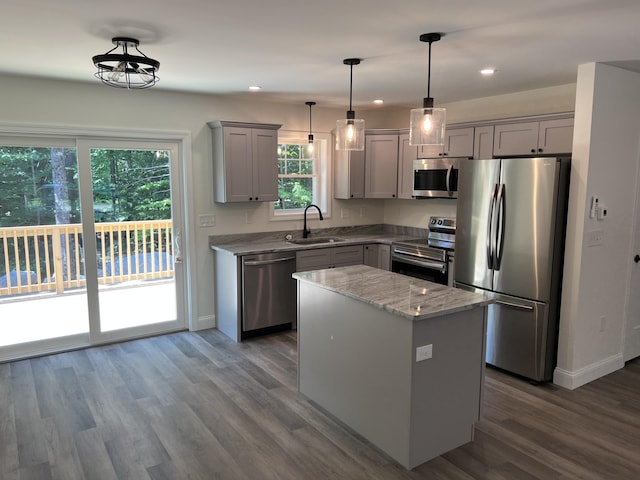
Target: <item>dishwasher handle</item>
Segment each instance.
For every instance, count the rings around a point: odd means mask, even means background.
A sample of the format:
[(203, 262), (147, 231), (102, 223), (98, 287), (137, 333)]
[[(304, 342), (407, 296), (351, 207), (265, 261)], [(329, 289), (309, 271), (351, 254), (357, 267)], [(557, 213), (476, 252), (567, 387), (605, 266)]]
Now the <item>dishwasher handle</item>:
[(273, 264), (289, 261), (294, 260), (297, 258), (295, 257), (284, 257), (286, 258), (272, 259), (268, 260), (246, 261), (242, 264), (245, 266), (257, 266)]

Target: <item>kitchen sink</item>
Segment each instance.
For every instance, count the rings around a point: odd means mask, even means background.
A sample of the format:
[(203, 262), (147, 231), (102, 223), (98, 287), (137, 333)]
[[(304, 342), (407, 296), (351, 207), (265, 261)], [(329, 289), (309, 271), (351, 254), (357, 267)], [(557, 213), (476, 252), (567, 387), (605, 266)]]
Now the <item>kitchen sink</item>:
[(337, 237), (317, 237), (315, 238), (305, 238), (289, 240), (286, 242), (301, 245), (311, 245), (320, 244), (335, 243), (344, 241), (345, 240)]

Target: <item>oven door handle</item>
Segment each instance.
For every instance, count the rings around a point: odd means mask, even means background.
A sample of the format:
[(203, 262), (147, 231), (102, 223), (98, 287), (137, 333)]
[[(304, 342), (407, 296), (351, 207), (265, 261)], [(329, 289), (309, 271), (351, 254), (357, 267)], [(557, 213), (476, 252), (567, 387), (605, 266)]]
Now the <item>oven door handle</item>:
[(392, 261), (399, 261), (413, 265), (438, 270), (442, 273), (446, 273), (447, 268), (448, 264), (446, 263), (434, 262), (422, 260), (417, 260), (413, 257), (405, 255), (399, 254), (400, 255), (395, 254), (399, 252), (397, 249), (392, 257)]

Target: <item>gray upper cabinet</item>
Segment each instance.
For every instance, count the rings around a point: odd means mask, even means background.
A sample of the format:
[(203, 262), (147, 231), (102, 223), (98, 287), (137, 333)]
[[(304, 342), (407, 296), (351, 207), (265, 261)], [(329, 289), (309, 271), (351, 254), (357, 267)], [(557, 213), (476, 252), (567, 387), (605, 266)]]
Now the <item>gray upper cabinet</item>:
[(409, 145), (409, 134), (402, 134), (397, 137), (399, 143), (398, 172), (397, 198), (407, 199), (411, 199), (413, 192), (414, 174), (413, 163), (417, 156), (417, 147)]
[(364, 198), (365, 182), (365, 156), (364, 151), (344, 151), (336, 150), (334, 157), (334, 197), (338, 199)]
[(573, 142), (573, 136), (574, 118), (540, 121), (538, 141), (538, 153), (568, 153), (572, 152)]
[(475, 130), (474, 136), (473, 159), (491, 159), (493, 156), (494, 128), (493, 124), (488, 126), (476, 127)]
[(398, 134), (375, 134), (373, 135), (367, 135), (365, 139), (365, 198), (396, 198), (397, 194), (398, 158)]
[(572, 152), (573, 128), (573, 118), (560, 119), (497, 125), (495, 126), (493, 152), (493, 156), (513, 156), (524, 155), (568, 153)]
[(278, 131), (281, 125), (265, 124), (252, 124), (235, 122), (220, 121), (208, 123), (212, 131), (215, 193), (214, 197), (216, 202), (276, 201), (278, 197), (277, 182), (277, 153)]
[(453, 157), (460, 157), (473, 158), (474, 152), (474, 127), (466, 127), (462, 128), (445, 128), (445, 144), (442, 146), (428, 146), (418, 147), (418, 158), (435, 158), (444, 156)]

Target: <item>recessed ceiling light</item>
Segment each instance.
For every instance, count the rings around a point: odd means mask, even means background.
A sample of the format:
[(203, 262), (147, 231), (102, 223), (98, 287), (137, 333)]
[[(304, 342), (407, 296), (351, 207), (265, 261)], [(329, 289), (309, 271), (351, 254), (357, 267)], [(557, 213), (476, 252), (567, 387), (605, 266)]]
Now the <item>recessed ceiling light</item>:
[(262, 89), (262, 87), (261, 86), (253, 85), (251, 86), (249, 86), (249, 90), (252, 91), (258, 91)]
[(384, 100), (382, 99), (376, 99), (372, 102), (375, 104), (380, 105), (384, 103)]
[(490, 76), (492, 75), (497, 71), (493, 68), (485, 68), (479, 71), (484, 76)]

